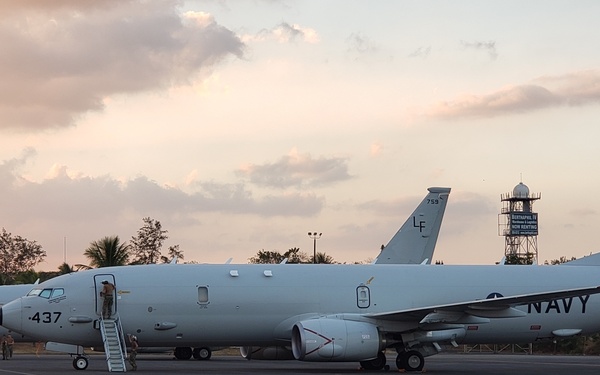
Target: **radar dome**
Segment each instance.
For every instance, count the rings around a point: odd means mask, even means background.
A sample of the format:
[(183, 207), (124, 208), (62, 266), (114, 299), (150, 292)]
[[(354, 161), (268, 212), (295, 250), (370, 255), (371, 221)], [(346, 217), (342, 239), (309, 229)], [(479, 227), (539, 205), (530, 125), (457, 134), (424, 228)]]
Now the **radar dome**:
[(513, 188), (513, 196), (516, 198), (528, 198), (529, 196), (529, 189), (526, 185), (521, 182)]

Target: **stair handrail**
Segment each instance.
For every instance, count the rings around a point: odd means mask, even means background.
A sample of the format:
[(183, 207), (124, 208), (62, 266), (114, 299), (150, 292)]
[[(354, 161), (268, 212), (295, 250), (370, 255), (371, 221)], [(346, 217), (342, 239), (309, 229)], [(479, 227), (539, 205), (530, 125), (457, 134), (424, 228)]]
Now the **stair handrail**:
[[(126, 349), (124, 343), (124, 339), (123, 332), (119, 317), (116, 313), (112, 319), (115, 326), (116, 331), (117, 329), (117, 335), (119, 347), (119, 351), (121, 352), (121, 358), (119, 358), (124, 372), (126, 372), (125, 357), (126, 359)], [(111, 373), (112, 371), (111, 359), (112, 359), (108, 342), (106, 333), (105, 322), (106, 319), (102, 316), (100, 319), (100, 325), (103, 342), (106, 356), (107, 365)]]
[(120, 347), (122, 353), (123, 363), (125, 367), (124, 361), (126, 357), (127, 359), (127, 352), (126, 343), (122, 326), (120, 319), (120, 317), (117, 313), (116, 316), (115, 322), (117, 326), (117, 330), (119, 335)]

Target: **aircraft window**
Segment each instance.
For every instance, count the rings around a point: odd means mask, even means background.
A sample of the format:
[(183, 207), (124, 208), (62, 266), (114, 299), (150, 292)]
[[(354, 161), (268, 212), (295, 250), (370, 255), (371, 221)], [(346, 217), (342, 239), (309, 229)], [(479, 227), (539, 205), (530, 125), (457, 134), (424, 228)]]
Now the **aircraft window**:
[(204, 286), (200, 286), (199, 288), (198, 286), (198, 302), (202, 304), (206, 304), (209, 302), (208, 295), (208, 287)]
[(41, 292), (43, 290), (39, 289), (33, 289), (26, 295), (29, 296), (38, 296)]
[(39, 294), (40, 297), (45, 298), (50, 298), (52, 291), (52, 289), (43, 289)]
[(52, 295), (51, 297), (53, 298), (61, 296), (64, 294), (64, 289), (62, 288), (55, 288), (52, 293)]

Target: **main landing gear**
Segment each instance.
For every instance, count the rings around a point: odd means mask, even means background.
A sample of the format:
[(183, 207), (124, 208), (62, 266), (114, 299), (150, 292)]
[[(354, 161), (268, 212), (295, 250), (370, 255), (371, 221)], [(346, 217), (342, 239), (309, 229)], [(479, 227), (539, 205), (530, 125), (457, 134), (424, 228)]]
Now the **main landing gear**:
[[(396, 365), (399, 370), (403, 370), (409, 372), (422, 371), (424, 366), (425, 361), (423, 356), (419, 351), (413, 350), (408, 351), (401, 351), (397, 356), (396, 361)], [(363, 370), (383, 370), (387, 371), (391, 368), (386, 363), (386, 358), (384, 353), (381, 351), (375, 359), (359, 362)]]
[(207, 360), (211, 358), (212, 353), (210, 348), (206, 347), (202, 347), (198, 348), (194, 348), (193, 351), (193, 357), (198, 360)]
[(390, 367), (389, 365), (386, 365), (386, 358), (384, 352), (379, 352), (377, 358), (371, 360), (365, 361), (361, 361), (360, 364), (362, 368), (362, 369), (369, 370), (382, 370), (389, 371)]
[(403, 351), (398, 354), (396, 360), (396, 365), (400, 370), (403, 369), (407, 371), (422, 371), (425, 361), (423, 355), (419, 352), (415, 350), (411, 350), (409, 351)]
[(207, 360), (211, 358), (212, 352), (210, 348), (206, 347), (195, 348), (193, 349), (189, 347), (176, 347), (174, 351), (174, 355), (176, 359), (183, 360), (187, 360), (193, 357), (194, 358), (200, 360)]

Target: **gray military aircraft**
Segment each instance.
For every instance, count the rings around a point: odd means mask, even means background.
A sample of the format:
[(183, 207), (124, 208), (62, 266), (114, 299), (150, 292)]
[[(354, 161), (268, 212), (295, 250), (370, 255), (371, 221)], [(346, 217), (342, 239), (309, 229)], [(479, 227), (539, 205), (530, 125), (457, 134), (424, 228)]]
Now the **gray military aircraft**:
[[(447, 266), (409, 265), (285, 265), (244, 264), (234, 265), (190, 265), (151, 265), (102, 268), (59, 276), (40, 284), (27, 295), (5, 305), (0, 310), (0, 323), (10, 329), (47, 341), (53, 341), (80, 346), (98, 346), (104, 342), (107, 353), (124, 352), (124, 333), (135, 334), (145, 346), (183, 346), (201, 342), (211, 346), (248, 346), (271, 347), (291, 345), (294, 358), (305, 361), (359, 361), (364, 369), (386, 369), (385, 349), (397, 350), (396, 367), (410, 371), (422, 370), (426, 357), (440, 352), (443, 344), (527, 342), (592, 333), (600, 330), (600, 321), (595, 318), (600, 312), (600, 273), (597, 266)], [(102, 301), (99, 295), (104, 280), (109, 280), (118, 287), (111, 319), (101, 318)], [(75, 368), (87, 368), (87, 358), (80, 356), (73, 361)]]
[[(0, 287), (0, 307), (5, 304), (13, 300), (25, 295), (30, 291), (38, 284), (37, 280), (35, 284), (2, 285)], [(17, 332), (12, 331), (0, 326), (0, 336), (5, 335), (11, 334), (16, 341), (33, 341), (33, 339), (20, 334)]]
[[(381, 252), (374, 263), (403, 264), (430, 264), (432, 258), (448, 198), (451, 188), (431, 187), (425, 197)], [(293, 359), (293, 354), (290, 346), (266, 347), (247, 347), (241, 347), (241, 355), (248, 359)], [(211, 349), (204, 345), (197, 344), (193, 347), (185, 346), (177, 346), (174, 351), (175, 357), (179, 359), (188, 359), (193, 357), (202, 360), (209, 359), (211, 355)], [(28, 285), (18, 285), (0, 286), (0, 306), (26, 294), (35, 286), (30, 284)], [(34, 341), (30, 338), (0, 326), (0, 334), (12, 333), (18, 341)], [(47, 349), (59, 351), (66, 348), (59, 343), (50, 343)], [(142, 350), (151, 350), (146, 344)], [(83, 348), (76, 348), (76, 354)]]

